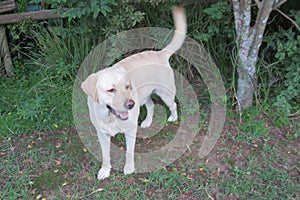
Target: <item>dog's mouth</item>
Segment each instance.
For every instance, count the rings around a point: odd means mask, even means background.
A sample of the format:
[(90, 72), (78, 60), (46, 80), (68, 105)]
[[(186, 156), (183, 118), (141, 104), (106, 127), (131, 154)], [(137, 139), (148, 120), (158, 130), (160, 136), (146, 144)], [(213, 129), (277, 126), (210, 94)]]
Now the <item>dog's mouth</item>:
[(118, 111), (114, 110), (111, 106), (107, 105), (106, 107), (108, 108), (110, 112), (118, 118), (122, 120), (127, 120), (129, 116), (129, 115), (128, 111)]

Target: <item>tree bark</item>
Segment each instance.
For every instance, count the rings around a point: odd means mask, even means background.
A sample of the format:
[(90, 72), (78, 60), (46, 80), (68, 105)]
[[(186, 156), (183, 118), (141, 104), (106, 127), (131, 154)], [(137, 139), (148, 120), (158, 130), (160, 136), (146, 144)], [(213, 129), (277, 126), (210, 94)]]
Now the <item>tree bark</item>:
[(258, 8), (258, 12), (256, 18), (255, 23), (251, 28), (251, 0), (232, 0), (234, 12), (236, 35), (237, 35), (236, 42), (238, 47), (237, 58), (237, 71), (238, 75), (237, 88), (237, 99), (239, 108), (243, 109), (251, 107), (253, 104), (253, 99), (257, 84), (256, 81), (256, 65), (258, 58), (258, 53), (261, 45), (264, 32), (269, 16), (272, 10), (279, 6), (283, 4), (287, 0), (254, 0)]

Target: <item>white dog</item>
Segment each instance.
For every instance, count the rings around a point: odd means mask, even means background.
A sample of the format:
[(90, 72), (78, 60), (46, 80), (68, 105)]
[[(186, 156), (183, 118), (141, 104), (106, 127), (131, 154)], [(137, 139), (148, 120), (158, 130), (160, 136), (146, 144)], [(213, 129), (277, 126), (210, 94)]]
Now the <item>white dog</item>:
[(176, 28), (174, 36), (170, 44), (160, 51), (146, 51), (132, 55), (124, 59), (110, 67), (99, 71), (88, 76), (81, 86), (83, 90), (88, 96), (88, 103), (90, 118), (92, 123), (97, 131), (98, 138), (101, 146), (103, 163), (101, 168), (98, 173), (98, 180), (104, 179), (110, 176), (111, 167), (110, 160), (110, 141), (111, 137), (120, 132), (125, 134), (126, 142), (126, 161), (124, 169), (125, 174), (133, 173), (135, 169), (134, 160), (134, 152), (138, 122), (138, 118), (140, 110), (140, 106), (145, 105), (147, 110), (147, 115), (145, 119), (141, 124), (141, 127), (147, 127), (151, 126), (154, 109), (154, 105), (150, 96), (154, 93), (161, 97), (161, 98), (168, 107), (171, 113), (167, 121), (177, 121), (177, 106), (174, 101), (176, 92), (173, 70), (170, 66), (169, 61), (170, 56), (181, 47), (185, 39), (186, 29), (186, 20), (185, 9), (176, 6), (173, 10), (173, 15)]

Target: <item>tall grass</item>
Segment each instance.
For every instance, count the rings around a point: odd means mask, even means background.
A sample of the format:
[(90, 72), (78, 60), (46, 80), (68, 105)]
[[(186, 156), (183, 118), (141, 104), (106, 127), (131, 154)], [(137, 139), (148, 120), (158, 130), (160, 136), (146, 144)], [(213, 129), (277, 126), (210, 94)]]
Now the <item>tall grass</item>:
[(93, 44), (93, 38), (86, 36), (86, 30), (82, 30), (77, 27), (71, 29), (58, 26), (54, 27), (43, 28), (39, 28), (32, 34), (35, 39), (36, 46), (31, 53), (29, 62), (21, 64), (15, 63), (14, 70), (15, 77), (8, 79), (0, 77), (1, 84), (0, 89), (2, 94), (0, 98), (0, 137), (10, 137), (14, 135), (21, 135), (35, 131), (53, 130), (68, 126), (72, 126), (72, 110), (71, 101), (73, 81), (77, 71), (82, 61), (92, 48)]
[(50, 26), (45, 29), (40, 30), (34, 33), (34, 37), (38, 47), (38, 51), (34, 52), (33, 56), (35, 64), (50, 71), (52, 75), (57, 76), (61, 78), (65, 78), (70, 79), (74, 78), (78, 68), (85, 57), (91, 50), (93, 48), (95, 39), (89, 35), (89, 30), (86, 30), (81, 27), (77, 27), (73, 25), (68, 28), (61, 27), (57, 26)]

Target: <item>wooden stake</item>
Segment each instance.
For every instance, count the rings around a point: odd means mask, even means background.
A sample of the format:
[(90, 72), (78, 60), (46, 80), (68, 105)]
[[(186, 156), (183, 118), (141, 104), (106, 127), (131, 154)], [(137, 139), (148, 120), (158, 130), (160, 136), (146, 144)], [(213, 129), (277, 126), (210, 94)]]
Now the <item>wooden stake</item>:
[(13, 75), (12, 74), (12, 69), (13, 67), (11, 57), (9, 50), (6, 34), (5, 30), (5, 26), (1, 26), (0, 24), (0, 67), (1, 65), (1, 58), (3, 58), (4, 62), (5, 69), (7, 76)]

